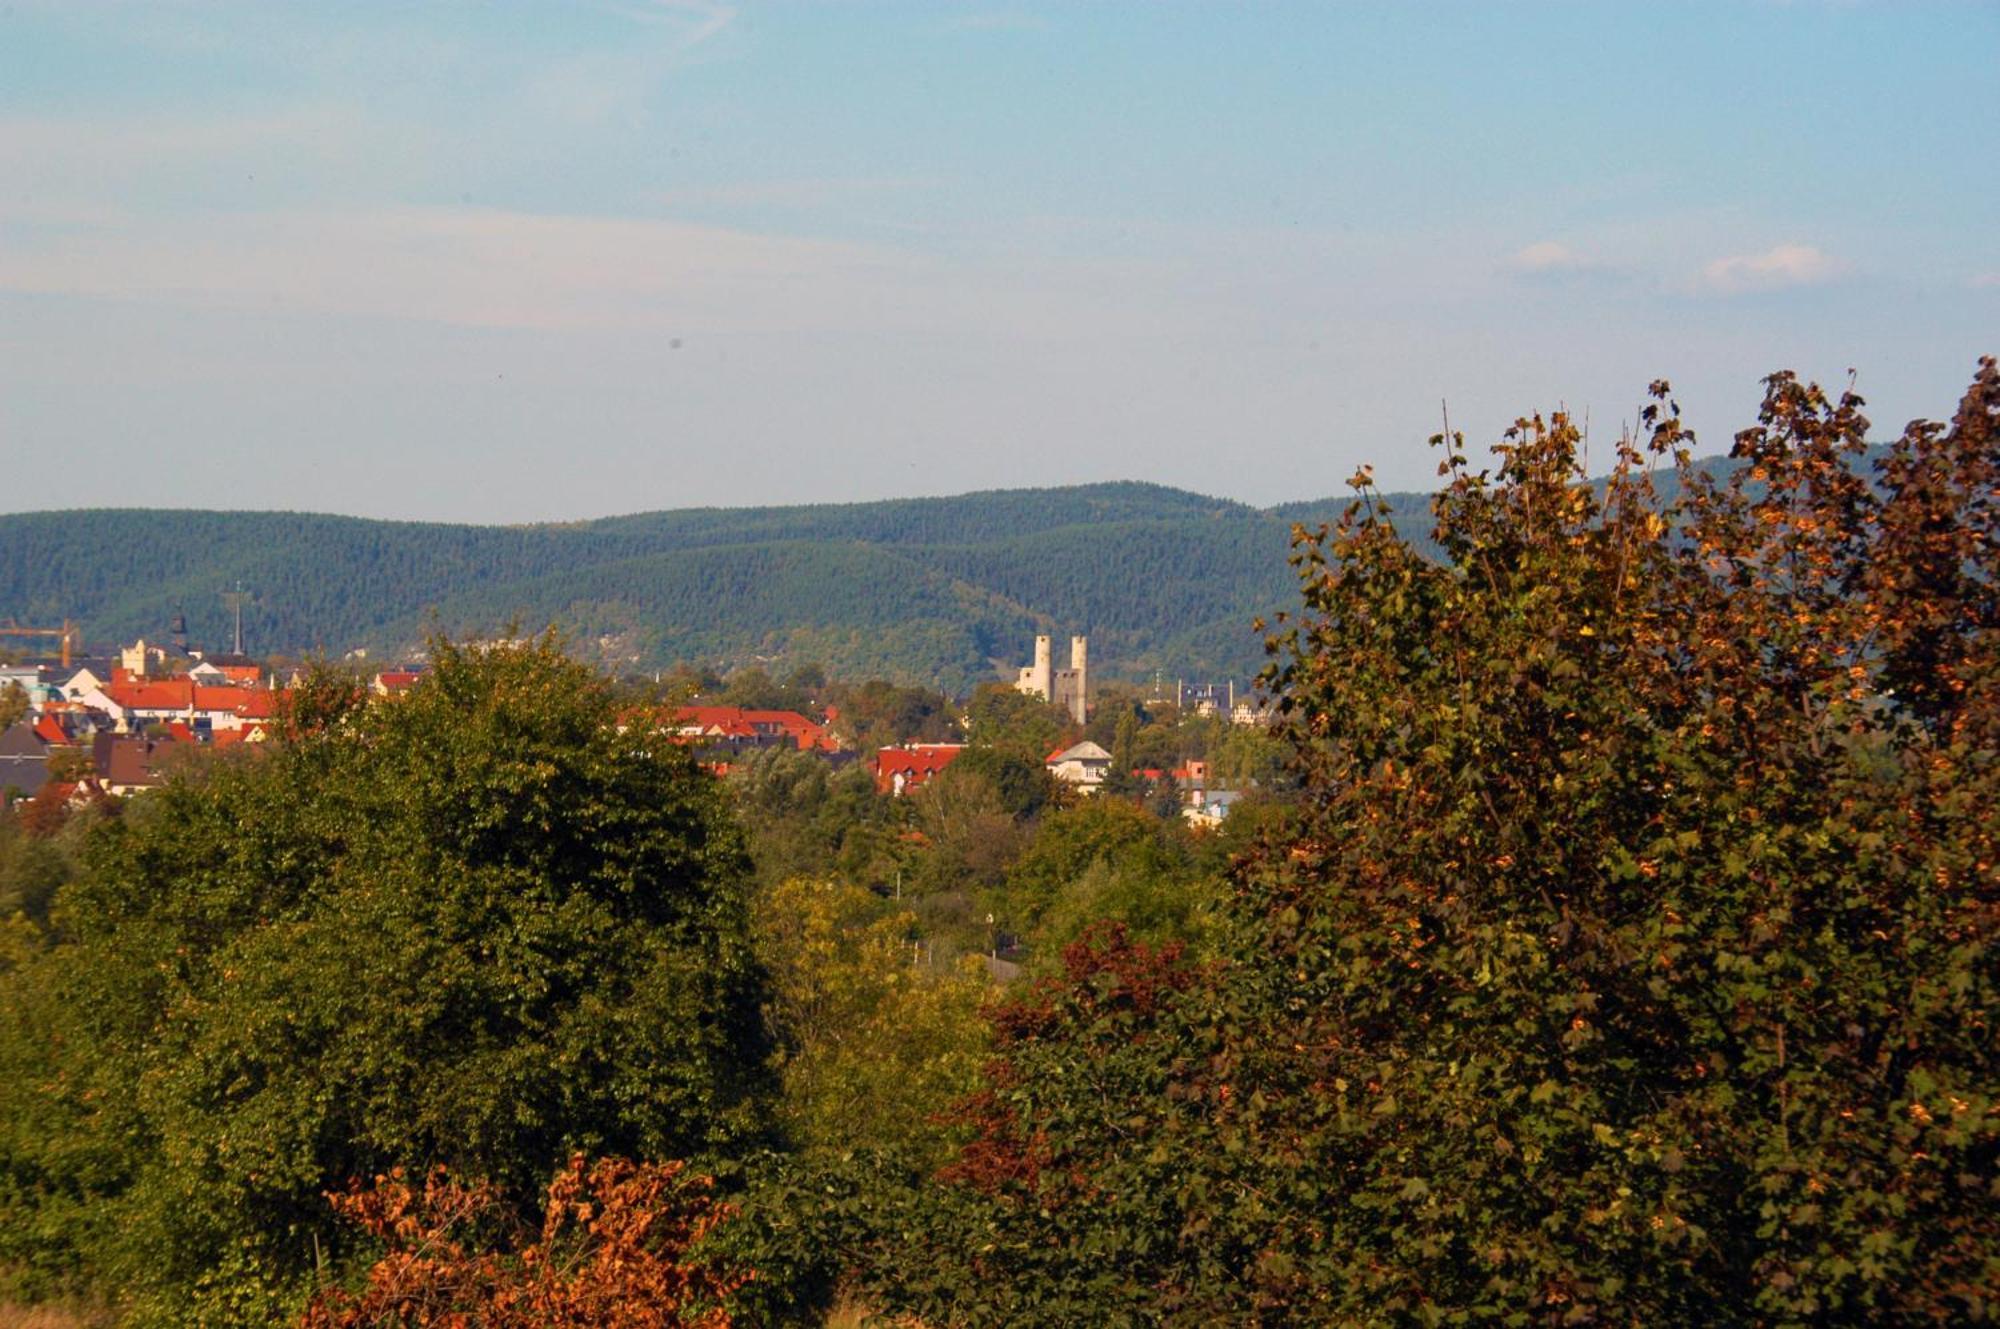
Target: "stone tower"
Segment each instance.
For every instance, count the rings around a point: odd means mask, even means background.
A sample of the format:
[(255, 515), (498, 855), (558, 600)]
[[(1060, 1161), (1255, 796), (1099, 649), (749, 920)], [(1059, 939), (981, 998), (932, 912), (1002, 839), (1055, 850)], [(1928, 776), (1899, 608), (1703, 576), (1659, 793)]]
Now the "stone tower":
[(1073, 676), (1070, 710), (1073, 717), (1080, 725), (1087, 720), (1088, 669), (1087, 658), (1088, 653), (1087, 636), (1073, 635), (1071, 641), (1071, 653), (1070, 672)]

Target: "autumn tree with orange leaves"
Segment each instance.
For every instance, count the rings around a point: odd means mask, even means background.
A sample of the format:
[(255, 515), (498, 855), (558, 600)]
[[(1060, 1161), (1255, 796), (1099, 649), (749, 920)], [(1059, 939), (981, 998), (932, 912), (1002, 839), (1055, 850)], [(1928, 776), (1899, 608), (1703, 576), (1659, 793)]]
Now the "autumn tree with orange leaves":
[(728, 1301), (751, 1277), (690, 1253), (732, 1211), (711, 1196), (709, 1180), (691, 1175), (680, 1163), (644, 1164), (606, 1158), (588, 1166), (579, 1154), (552, 1180), (540, 1231), (526, 1229), (500, 1191), (492, 1185), (455, 1181), (440, 1167), (417, 1188), (400, 1170), (331, 1198), (337, 1213), (381, 1242), (385, 1250), (355, 1287), (330, 1287), (316, 1297), (300, 1322), (302, 1329), (679, 1329), (729, 1329)]
[(1964, 1324), (2000, 1317), (2000, 442), (2000, 373), (1988, 358), (1949, 423), (1914, 422), (1893, 445), (1870, 448), (1862, 400), (1777, 374), (1726, 467), (1698, 464), (1664, 382), (1608, 480), (1588, 481), (1571, 419), (1523, 419), (1482, 472), (1447, 438), (1430, 552), (1398, 530), (1367, 484), (1340, 524), (1296, 535), (1303, 608), (1277, 625), (1269, 674), (1308, 804), (1299, 835), (1267, 846), (1238, 873), (1221, 965), (1202, 969), (1111, 935), (1077, 948), (1065, 978), (1025, 994), (997, 1019), (1000, 1056), (963, 1116), (978, 1136), (932, 1195), (918, 1197), (862, 1257), (881, 1303), (945, 1324)]

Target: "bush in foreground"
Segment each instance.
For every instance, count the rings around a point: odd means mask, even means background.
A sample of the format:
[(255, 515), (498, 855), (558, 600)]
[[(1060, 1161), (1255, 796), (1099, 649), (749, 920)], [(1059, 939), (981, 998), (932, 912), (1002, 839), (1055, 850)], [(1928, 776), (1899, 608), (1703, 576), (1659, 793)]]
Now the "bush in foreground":
[(750, 1278), (749, 1273), (723, 1270), (690, 1253), (732, 1212), (710, 1198), (708, 1179), (691, 1176), (681, 1164), (639, 1164), (608, 1158), (588, 1167), (580, 1154), (550, 1184), (540, 1231), (528, 1229), (502, 1194), (489, 1185), (457, 1182), (437, 1168), (417, 1190), (400, 1170), (331, 1198), (335, 1210), (386, 1248), (353, 1288), (332, 1287), (317, 1294), (300, 1321), (301, 1329), (643, 1329), (730, 1329), (726, 1303)]

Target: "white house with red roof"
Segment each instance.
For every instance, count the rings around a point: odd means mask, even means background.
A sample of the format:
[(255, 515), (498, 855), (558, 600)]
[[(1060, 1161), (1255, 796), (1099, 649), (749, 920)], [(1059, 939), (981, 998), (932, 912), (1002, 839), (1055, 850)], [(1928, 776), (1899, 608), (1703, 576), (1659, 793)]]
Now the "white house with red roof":
[(262, 727), (276, 717), (278, 696), (269, 689), (240, 686), (208, 686), (185, 677), (144, 681), (109, 682), (84, 691), (76, 700), (86, 707), (110, 718), (118, 732), (135, 732), (153, 724), (183, 723), (193, 732), (223, 733)]

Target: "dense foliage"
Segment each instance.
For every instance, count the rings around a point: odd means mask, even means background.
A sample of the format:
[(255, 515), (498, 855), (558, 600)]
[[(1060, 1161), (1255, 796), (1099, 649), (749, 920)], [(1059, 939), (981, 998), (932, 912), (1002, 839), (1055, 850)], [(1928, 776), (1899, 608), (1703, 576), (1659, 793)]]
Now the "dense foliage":
[(989, 985), (975, 959), (939, 966), (928, 953), (912, 915), (851, 884), (800, 878), (782, 883), (758, 896), (755, 925), (760, 955), (770, 976), (769, 1022), (779, 1045), (783, 1091), (778, 1112), (790, 1146), (806, 1150), (906, 1149), (932, 1163), (941, 1160), (949, 1135), (938, 1117), (950, 1103), (973, 1089), (987, 1050), (986, 1030), (978, 1015)]
[[(979, 1134), (933, 1192), (914, 1197), (856, 1258), (884, 1303), (940, 1324), (1966, 1323), (2000, 1315), (2000, 868), (2000, 375), (1988, 359), (1951, 424), (1915, 423), (1870, 473), (1861, 403), (1778, 375), (1724, 482), (1689, 465), (1687, 436), (1663, 399), (1605, 487), (1581, 484), (1578, 431), (1565, 419), (1523, 421), (1501, 447), (1498, 474), (1473, 473), (1451, 439), (1429, 560), (1365, 492), (1335, 527), (1299, 535), (1304, 611), (1273, 640), (1287, 731), (1308, 797), (1301, 828), (1240, 873), (1217, 965), (1101, 933), (1071, 948), (1065, 969), (997, 1014), (1001, 1054), (964, 1119)], [(1668, 494), (1647, 473), (1660, 460), (1678, 469)]]
[(397, 1166), (447, 1165), (525, 1204), (572, 1151), (660, 1159), (725, 1156), (765, 1137), (767, 1079), (761, 980), (748, 932), (746, 855), (715, 782), (657, 730), (623, 725), (601, 678), (546, 643), (476, 652), (436, 643), (436, 668), (404, 700), (370, 705), (332, 681), (296, 696), (289, 739), (198, 767), (138, 800), (87, 844), (83, 872), (56, 897), (60, 944), (20, 967), (0, 989), (0, 1260), (45, 1282), (80, 1277), (130, 1298), (136, 1323), (266, 1324), (297, 1300), (320, 1260), (340, 1260), (344, 1243), (321, 1192)]

